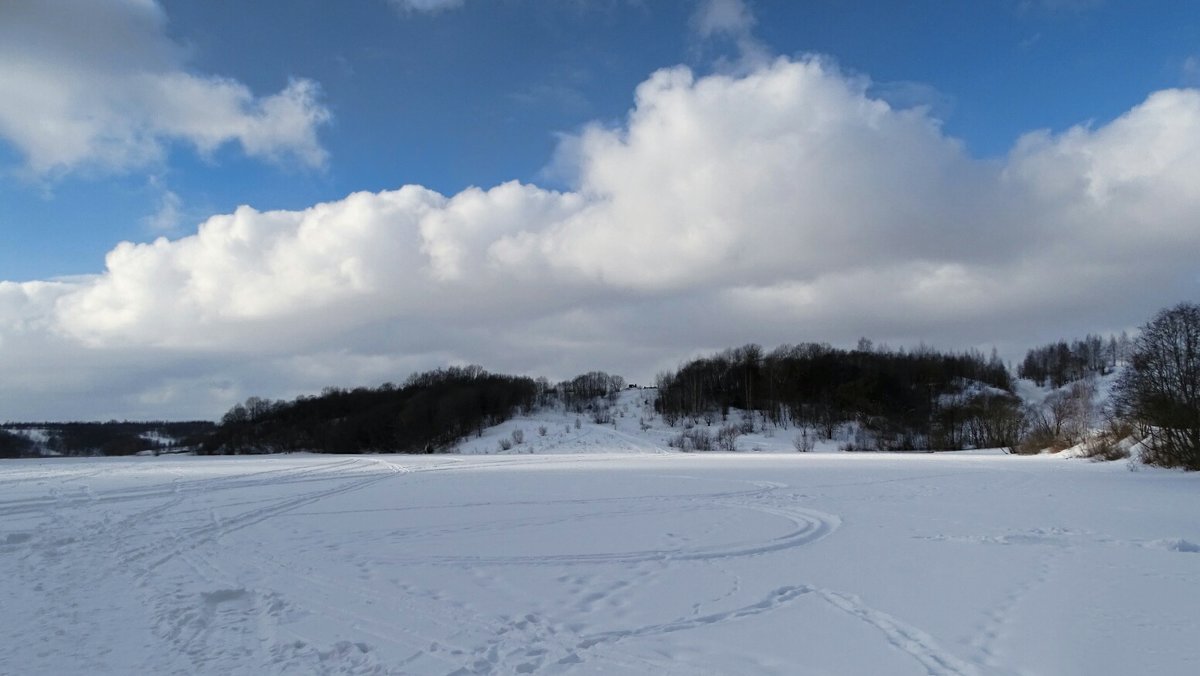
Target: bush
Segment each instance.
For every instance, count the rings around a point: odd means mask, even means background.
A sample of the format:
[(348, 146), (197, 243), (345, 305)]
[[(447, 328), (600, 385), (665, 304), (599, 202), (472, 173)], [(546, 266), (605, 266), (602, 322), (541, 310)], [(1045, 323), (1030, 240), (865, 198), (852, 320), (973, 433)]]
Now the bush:
[(811, 452), (815, 446), (815, 432), (810, 434), (807, 428), (803, 428), (800, 433), (793, 438), (793, 446), (797, 452)]
[(511, 437), (513, 442), (518, 445), (523, 444), (524, 440), (524, 433), (523, 429), (514, 429), (511, 433)]
[(507, 438), (502, 438), (498, 440), (498, 444), (501, 451), (507, 451), (512, 449), (513, 445), (512, 441)]
[(1112, 461), (1130, 458), (1130, 450), (1122, 444), (1120, 439), (1114, 439), (1101, 432), (1084, 442), (1083, 451), (1083, 457), (1099, 461)]
[(712, 436), (707, 429), (701, 428), (695, 428), (685, 431), (669, 440), (668, 445), (679, 449), (684, 452), (693, 451), (711, 451), (713, 448), (713, 440)]
[(1050, 426), (1042, 424), (1036, 424), (1031, 426), (1029, 430), (1017, 445), (1011, 448), (1013, 453), (1023, 455), (1036, 455), (1046, 450), (1059, 451), (1067, 447), (1062, 445), (1058, 437)]
[(737, 437), (741, 435), (741, 431), (738, 427), (731, 425), (724, 425), (718, 432), (716, 438), (717, 447), (721, 450), (727, 452), (733, 452), (737, 451), (736, 441)]

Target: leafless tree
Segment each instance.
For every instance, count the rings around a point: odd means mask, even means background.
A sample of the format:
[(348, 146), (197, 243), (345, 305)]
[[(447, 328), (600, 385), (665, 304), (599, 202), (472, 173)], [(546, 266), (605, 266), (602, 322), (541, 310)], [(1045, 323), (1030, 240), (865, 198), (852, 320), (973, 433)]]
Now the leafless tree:
[(1145, 461), (1156, 464), (1200, 470), (1200, 304), (1185, 303), (1161, 311), (1145, 326), (1134, 342), (1129, 366), (1122, 376), (1115, 393), (1115, 404), (1119, 412), (1143, 429), (1147, 439)]

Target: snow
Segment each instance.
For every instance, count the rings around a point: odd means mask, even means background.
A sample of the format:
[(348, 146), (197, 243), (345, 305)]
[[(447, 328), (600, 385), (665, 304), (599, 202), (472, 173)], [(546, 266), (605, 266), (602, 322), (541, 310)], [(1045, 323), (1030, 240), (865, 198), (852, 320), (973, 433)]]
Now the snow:
[[(679, 435), (688, 425), (708, 430), (714, 436), (723, 425), (739, 425), (748, 418), (744, 412), (732, 409), (724, 419), (716, 413), (708, 423), (702, 417), (692, 421), (685, 418), (670, 426), (654, 412), (655, 390), (630, 389), (619, 393), (615, 403), (608, 406), (612, 423), (595, 424), (592, 411), (577, 412), (556, 408), (538, 410), (485, 430), (479, 437), (464, 440), (453, 451), (463, 454), (499, 454), (638, 453), (659, 453), (678, 452), (669, 445), (670, 439)], [(738, 451), (765, 453), (795, 453), (794, 439), (802, 430), (769, 427), (764, 431), (758, 418), (753, 418), (756, 431), (737, 437)], [(815, 440), (814, 452), (839, 452), (840, 447), (854, 436), (855, 425), (845, 425), (832, 440), (819, 439), (811, 428), (807, 431)], [(500, 441), (511, 442), (514, 429), (522, 432), (525, 441), (506, 450), (500, 447)], [(545, 436), (539, 433), (539, 428), (546, 428)]]
[(24, 437), (36, 444), (43, 445), (49, 442), (52, 437), (51, 433), (46, 428), (5, 428), (9, 433)]
[(34, 444), (37, 453), (44, 456), (60, 456), (60, 453), (51, 449), (47, 446), (55, 436), (49, 429), (24, 427), (8, 428), (4, 428), (8, 433), (23, 437), (27, 439)]
[[(558, 449), (611, 451), (541, 455), (170, 457), (34, 459), (0, 462), (0, 674), (521, 674), (1200, 674), (1200, 477), (1168, 470), (983, 453), (935, 454), (666, 453), (647, 435), (566, 423)], [(485, 432), (493, 448), (503, 429)]]

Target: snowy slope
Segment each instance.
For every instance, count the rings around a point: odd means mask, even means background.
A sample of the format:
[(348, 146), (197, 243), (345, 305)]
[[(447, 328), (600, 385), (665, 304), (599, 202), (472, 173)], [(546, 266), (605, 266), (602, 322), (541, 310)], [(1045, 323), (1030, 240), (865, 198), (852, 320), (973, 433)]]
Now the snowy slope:
[[(713, 436), (725, 424), (740, 424), (745, 419), (743, 411), (732, 410), (725, 421), (717, 414), (710, 422), (681, 420), (672, 427), (653, 411), (657, 392), (652, 389), (630, 389), (619, 393), (616, 403), (609, 406), (612, 422), (597, 425), (591, 412), (576, 413), (559, 407), (539, 410), (485, 430), (481, 436), (463, 441), (453, 451), (465, 454), (495, 454), (634, 453), (662, 453), (679, 451), (669, 445), (670, 439), (680, 434), (690, 425), (707, 430)], [(755, 425), (755, 432), (739, 436), (736, 450), (752, 452), (796, 453), (793, 439), (800, 430), (783, 428), (762, 430), (761, 425)], [(841, 436), (831, 440), (815, 440), (814, 452), (836, 452), (848, 433), (844, 429)], [(523, 444), (512, 443), (512, 433), (518, 429), (523, 437)], [(500, 447), (502, 441), (512, 444), (507, 450)]]
[(1200, 663), (1200, 476), (1161, 470), (1127, 471), (1123, 464), (1070, 463), (1044, 456), (825, 454), (663, 454), (635, 444), (637, 453), (513, 456), (318, 456), (43, 459), (0, 462), (0, 674), (1193, 674)]
[[(1083, 441), (1057, 451), (1046, 449), (1042, 452), (1052, 452), (1059, 457), (1068, 459), (1089, 457), (1091, 442), (1105, 430), (1106, 420), (1110, 414), (1111, 400), (1123, 370), (1123, 365), (1105, 375), (1094, 374), (1083, 380), (1070, 383), (1058, 388), (1038, 385), (1034, 382), (1026, 379), (1015, 380), (1016, 393), (1031, 410), (1047, 412), (1048, 401), (1054, 396), (1069, 396), (1075, 388), (1082, 387), (1086, 395), (1084, 405), (1085, 413)], [(1141, 458), (1140, 444), (1133, 437), (1118, 442), (1121, 447), (1129, 451), (1134, 459)]]
[[(616, 403), (608, 407), (614, 423), (608, 424), (596, 424), (590, 412), (575, 413), (559, 407), (538, 410), (528, 415), (520, 416), (488, 429), (479, 437), (464, 441), (454, 451), (466, 454), (590, 453), (603, 452), (659, 453), (668, 451), (669, 428), (654, 413), (653, 404), (656, 394), (654, 390), (627, 390), (620, 393)], [(517, 430), (523, 434), (523, 444), (512, 443), (511, 448), (504, 450), (499, 445), (501, 441), (512, 442), (512, 433)], [(650, 427), (644, 431), (640, 422), (646, 422)], [(546, 430), (544, 435), (539, 433), (540, 428)]]
[(48, 446), (53, 437), (51, 431), (45, 428), (19, 427), (15, 428), (6, 428), (6, 431), (12, 434), (26, 438), (33, 443), (35, 448), (34, 453), (46, 456), (56, 456), (61, 454), (49, 449)]

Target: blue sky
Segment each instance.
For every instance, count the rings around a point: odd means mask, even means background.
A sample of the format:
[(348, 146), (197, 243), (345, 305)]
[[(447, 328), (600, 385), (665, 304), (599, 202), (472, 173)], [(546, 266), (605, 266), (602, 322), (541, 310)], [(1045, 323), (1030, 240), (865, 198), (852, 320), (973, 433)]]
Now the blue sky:
[[(600, 367), (643, 380), (691, 353), (746, 342), (849, 341), (863, 335), (896, 345), (921, 341), (953, 349), (998, 345), (1011, 357), (1038, 340), (1135, 327), (1161, 306), (1196, 297), (1200, 271), (1184, 252), (1200, 243), (1193, 222), (1200, 101), (1200, 7), (1189, 1), (1015, 0), (872, 2), (845, 0), (392, 0), (252, 2), (185, 0), (17, 0), (0, 5), (0, 368), (12, 369), (0, 392), (0, 417), (212, 417), (249, 393), (287, 397), (327, 385), (402, 380), (409, 370), (463, 362), (557, 378)], [(76, 376), (39, 381), (38, 374), (65, 364)]]

